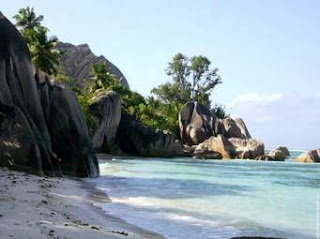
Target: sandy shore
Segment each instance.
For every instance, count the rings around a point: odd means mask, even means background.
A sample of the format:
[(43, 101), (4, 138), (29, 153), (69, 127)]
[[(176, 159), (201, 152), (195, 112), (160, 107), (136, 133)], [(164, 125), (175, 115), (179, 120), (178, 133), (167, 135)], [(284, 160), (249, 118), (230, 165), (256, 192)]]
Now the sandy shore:
[(94, 239), (99, 238), (164, 238), (156, 234), (131, 225), (120, 219), (107, 214), (98, 207), (92, 205), (96, 202), (109, 202), (109, 198), (103, 192), (93, 188), (91, 184), (78, 180), (41, 177), (0, 168), (0, 238), (61, 238), (65, 239), (70, 238), (90, 238)]

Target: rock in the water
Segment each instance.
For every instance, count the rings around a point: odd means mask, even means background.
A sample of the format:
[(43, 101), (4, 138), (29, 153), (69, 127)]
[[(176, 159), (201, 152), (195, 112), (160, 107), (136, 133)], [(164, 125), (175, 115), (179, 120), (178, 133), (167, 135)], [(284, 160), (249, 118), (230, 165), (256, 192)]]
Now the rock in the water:
[(261, 142), (257, 140), (253, 139), (245, 139), (235, 138), (232, 138), (228, 139), (230, 142), (235, 148), (237, 152), (237, 158), (244, 159), (254, 159), (259, 156), (264, 155), (264, 144)]
[(269, 157), (271, 156), (265, 155), (259, 155), (261, 156), (257, 156), (255, 159), (255, 160), (260, 161), (274, 161), (273, 158)]
[(158, 130), (154, 130), (138, 121), (134, 117), (127, 114), (123, 113), (121, 117), (120, 123), (117, 134), (117, 142), (121, 150), (125, 153), (143, 156), (150, 157), (170, 157), (181, 156), (185, 154), (182, 145), (179, 141), (175, 139), (174, 135), (164, 131)]
[(316, 149), (318, 150), (313, 150), (302, 153), (301, 155), (294, 160), (295, 162), (312, 163), (320, 163), (320, 149)]
[(35, 171), (39, 174), (60, 175), (56, 160), (51, 149), (51, 143), (49, 133), (45, 121), (35, 81), (33, 75), (33, 69), (28, 48), (24, 40), (16, 28), (0, 13), (0, 100), (1, 106), (0, 113), (1, 117), (0, 128), (0, 156), (0, 165), (10, 166), (14, 168), (23, 167), (25, 171)]
[(87, 83), (84, 81), (90, 77), (90, 68), (91, 64), (99, 63), (104, 62), (108, 71), (117, 77), (122, 85), (129, 89), (129, 85), (127, 80), (122, 73), (114, 64), (109, 61), (103, 56), (99, 56), (94, 55), (87, 44), (83, 44), (76, 46), (69, 43), (58, 42), (57, 48), (64, 53), (60, 63), (62, 70), (64, 70), (66, 74), (76, 79), (76, 83), (83, 87)]
[(237, 118), (233, 121), (235, 121), (236, 125), (240, 130), (242, 137), (242, 138), (246, 139), (250, 139), (251, 137), (251, 136), (247, 128), (245, 123), (244, 122), (242, 118)]
[(223, 159), (231, 159), (235, 157), (236, 155), (236, 151), (234, 147), (224, 136), (220, 135), (219, 135), (216, 137), (213, 136), (206, 140), (202, 143), (198, 145), (195, 151), (196, 153), (197, 151), (202, 152), (203, 155), (205, 151), (206, 150), (210, 152), (217, 152), (221, 155)]
[(215, 127), (214, 127), (216, 120), (215, 116), (211, 113), (209, 109), (203, 105), (197, 102), (189, 102), (183, 106), (180, 112), (179, 117), (179, 121), (180, 135), (182, 142), (191, 145), (197, 144), (201, 143), (215, 134)]
[(283, 146), (280, 146), (276, 149), (281, 151), (287, 156), (285, 157), (290, 157), (291, 156), (289, 151), (287, 147)]
[(89, 108), (91, 114), (95, 115), (98, 119), (98, 126), (95, 131), (92, 138), (92, 145), (95, 152), (108, 152), (112, 151), (112, 148), (115, 143), (115, 140), (117, 132), (121, 117), (121, 102), (120, 95), (113, 91), (109, 91), (111, 92), (106, 93), (95, 98), (94, 102)]
[(61, 162), (60, 164), (64, 174), (73, 176), (84, 177), (95, 177), (99, 175), (99, 169), (97, 160), (92, 152), (90, 139), (86, 122), (82, 114), (80, 106), (76, 99), (75, 93), (59, 83), (52, 81), (49, 82), (47, 76), (45, 80), (43, 80), (36, 74), (36, 78), (40, 85), (38, 85), (42, 103), (45, 112), (47, 125), (49, 130), (52, 142), (52, 149), (59, 158)]
[(269, 152), (268, 156), (274, 161), (283, 161), (288, 157), (290, 156), (289, 150), (285, 147), (281, 146), (276, 149)]
[(208, 147), (208, 145), (204, 143), (200, 143), (196, 148), (193, 153), (193, 156), (200, 159), (222, 159), (222, 155), (218, 152), (209, 150)]

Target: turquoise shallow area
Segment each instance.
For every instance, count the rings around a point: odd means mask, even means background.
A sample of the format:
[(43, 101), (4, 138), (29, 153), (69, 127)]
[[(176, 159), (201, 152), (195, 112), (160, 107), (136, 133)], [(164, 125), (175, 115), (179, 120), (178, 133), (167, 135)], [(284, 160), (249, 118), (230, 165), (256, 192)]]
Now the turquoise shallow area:
[[(110, 161), (100, 161), (102, 178), (89, 180), (95, 183), (97, 187), (107, 192), (114, 203), (101, 205), (107, 212), (120, 217), (131, 223), (164, 235), (169, 238), (229, 238), (235, 236), (270, 236), (286, 238), (316, 238), (317, 228), (317, 217), (320, 212), (316, 210), (317, 206), (317, 195), (320, 191), (320, 164), (310, 164), (294, 163), (291, 158), (284, 162), (260, 162), (245, 160), (231, 160), (227, 161), (215, 160), (171, 159), (140, 159), (117, 159)], [(292, 155), (298, 155), (302, 152), (292, 152)]]

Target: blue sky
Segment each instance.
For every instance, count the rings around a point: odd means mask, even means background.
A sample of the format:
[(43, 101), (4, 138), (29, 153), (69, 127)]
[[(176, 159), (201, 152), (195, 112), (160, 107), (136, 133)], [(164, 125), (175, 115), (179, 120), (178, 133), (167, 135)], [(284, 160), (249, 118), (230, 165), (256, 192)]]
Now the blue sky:
[(287, 145), (290, 149), (296, 148), (309, 149), (320, 148), (320, 95), (319, 90), (320, 80), (320, 30), (320, 1), (270, 0), (188, 1), (132, 1), (128, 0), (116, 1), (66, 1), (21, 0), (17, 1), (3, 1), (1, 11), (8, 17), (13, 16), (21, 7), (34, 6), (37, 13), (45, 16), (44, 23), (60, 40), (76, 44), (88, 43), (95, 54), (103, 55), (119, 67), (129, 81), (131, 88), (147, 96), (152, 88), (169, 80), (163, 71), (175, 53), (181, 52), (189, 56), (201, 54), (207, 56), (220, 71), (223, 83), (217, 87), (212, 98), (213, 103), (225, 104), (231, 116), (238, 116), (244, 119), (253, 136), (265, 142), (267, 148), (272, 148), (281, 145)]

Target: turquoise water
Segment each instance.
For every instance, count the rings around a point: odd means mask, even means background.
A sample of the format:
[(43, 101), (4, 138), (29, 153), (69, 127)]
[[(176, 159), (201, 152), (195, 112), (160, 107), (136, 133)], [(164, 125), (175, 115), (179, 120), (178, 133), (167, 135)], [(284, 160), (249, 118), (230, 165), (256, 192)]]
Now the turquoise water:
[[(118, 216), (133, 224), (164, 235), (168, 238), (230, 238), (236, 236), (263, 236), (287, 238), (317, 238), (317, 227), (317, 219), (320, 213), (317, 209), (317, 195), (320, 191), (320, 164), (310, 164), (294, 163), (290, 158), (285, 162), (260, 162), (245, 160), (232, 160), (228, 161), (214, 160), (172, 159), (168, 160), (162, 159), (117, 159), (110, 161), (100, 161), (102, 177), (90, 180), (95, 183), (97, 187), (107, 192), (114, 203), (101, 205), (108, 213)], [(291, 153), (298, 156), (301, 152)]]

